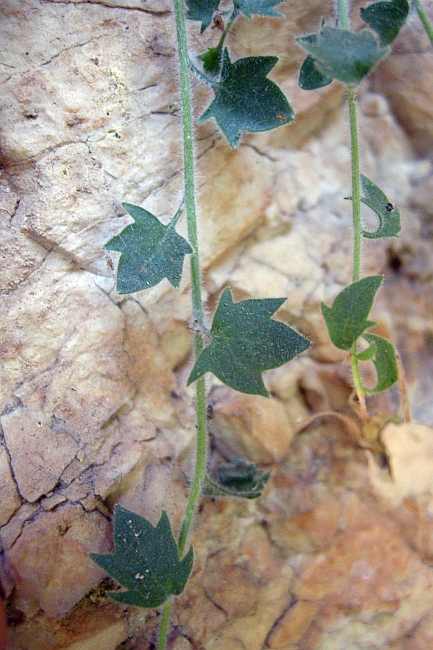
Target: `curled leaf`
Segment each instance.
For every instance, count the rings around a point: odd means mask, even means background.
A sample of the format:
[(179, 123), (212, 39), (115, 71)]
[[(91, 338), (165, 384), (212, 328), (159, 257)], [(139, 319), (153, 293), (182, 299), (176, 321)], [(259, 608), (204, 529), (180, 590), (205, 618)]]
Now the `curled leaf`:
[(377, 379), (376, 384), (374, 388), (366, 388), (364, 385), (364, 389), (368, 394), (377, 393), (386, 390), (396, 383), (398, 379), (398, 369), (394, 347), (389, 341), (379, 336), (372, 334), (363, 334), (363, 338), (370, 344), (370, 348), (374, 350), (374, 354), (371, 359), (375, 367)]
[(363, 175), (360, 175), (364, 198), (361, 198), (361, 201), (377, 214), (380, 223), (378, 229), (373, 232), (363, 230), (363, 236), (372, 239), (395, 236), (401, 231), (400, 218), (400, 212), (398, 208), (393, 205), (382, 191), (373, 182)]
[(243, 458), (235, 458), (234, 460), (221, 466), (218, 471), (218, 483), (213, 482), (209, 477), (206, 477), (202, 491), (203, 495), (213, 497), (231, 497), (253, 499), (260, 497), (270, 476), (270, 472), (265, 473), (261, 470), (253, 463)]

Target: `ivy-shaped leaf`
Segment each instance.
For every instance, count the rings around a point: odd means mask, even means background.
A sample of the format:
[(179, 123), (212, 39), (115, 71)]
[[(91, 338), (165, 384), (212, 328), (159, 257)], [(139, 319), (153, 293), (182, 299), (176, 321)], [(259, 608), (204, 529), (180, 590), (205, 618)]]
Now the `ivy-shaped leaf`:
[(377, 214), (380, 223), (378, 229), (373, 232), (363, 230), (363, 236), (372, 239), (395, 236), (401, 231), (400, 218), (400, 212), (398, 208), (393, 205), (382, 191), (373, 182), (363, 175), (360, 175), (364, 197), (360, 200)]
[(190, 244), (176, 232), (175, 227), (181, 212), (181, 208), (168, 225), (164, 225), (151, 213), (141, 207), (130, 204), (124, 203), (123, 206), (129, 215), (133, 217), (135, 223), (129, 225), (118, 235), (112, 238), (104, 247), (108, 250), (121, 252), (117, 273), (117, 290), (119, 294), (131, 293), (152, 287), (157, 284), (166, 277), (175, 288), (179, 286), (182, 274), (184, 256), (193, 252)]
[(188, 379), (188, 385), (207, 372), (211, 372), (229, 387), (243, 393), (269, 396), (261, 376), (263, 371), (281, 366), (308, 348), (312, 343), (284, 323), (269, 319), (287, 299), (249, 299), (234, 303), (230, 289), (226, 288), (222, 294), (214, 317), (210, 334), (210, 343), (200, 354)]
[(368, 276), (350, 285), (337, 295), (331, 308), (322, 303), (322, 311), (330, 337), (335, 346), (344, 350), (349, 350), (361, 334), (376, 323), (367, 320), (377, 291), (383, 279), (383, 276)]
[(307, 56), (302, 65), (300, 71), (298, 81), (299, 86), (304, 90), (314, 90), (328, 85), (332, 83), (333, 79), (322, 74), (315, 66), (314, 60), (311, 56)]
[(394, 41), (398, 34), (400, 29), (405, 23), (409, 14), (410, 6), (408, 0), (388, 0), (376, 2), (365, 8), (360, 8), (360, 13), (362, 20), (366, 23), (379, 35), (380, 41), (383, 46), (389, 45)]
[(201, 34), (211, 24), (214, 14), (218, 9), (221, 0), (187, 0), (188, 12), (186, 13), (186, 17), (191, 20), (202, 22), (201, 29)]
[(277, 85), (266, 77), (278, 61), (277, 57), (270, 56), (262, 57), (249, 57), (231, 62), (227, 49), (224, 49), (221, 77), (218, 81), (210, 79), (209, 83), (215, 94), (215, 98), (200, 118), (199, 124), (214, 116), (223, 133), (232, 147), (236, 147), (243, 132), (259, 132), (273, 129), (293, 121), (294, 113), (282, 92)]
[(296, 39), (302, 48), (312, 57), (316, 69), (325, 77), (336, 79), (346, 84), (355, 84), (360, 82), (380, 60), (388, 54), (389, 47), (381, 48), (373, 32), (365, 29), (359, 33), (354, 33), (348, 30), (329, 27), (323, 23), (318, 34), (313, 34)]
[(261, 470), (253, 463), (243, 458), (237, 458), (232, 461), (221, 466), (218, 471), (218, 483), (213, 482), (209, 477), (206, 477), (203, 485), (202, 492), (203, 496), (218, 497), (229, 497), (253, 499), (260, 497), (267, 483), (270, 476), (270, 472), (265, 473)]
[[(370, 344), (368, 350), (372, 349), (373, 353), (370, 357), (374, 364), (377, 377), (377, 381), (374, 388), (368, 388), (364, 386), (364, 390), (368, 393), (377, 393), (386, 390), (396, 383), (398, 379), (398, 369), (394, 347), (389, 341), (379, 336), (372, 334), (363, 334), (363, 338)], [(356, 355), (358, 359), (362, 360), (361, 354)]]
[(174, 539), (169, 519), (164, 509), (156, 528), (146, 519), (117, 505), (115, 520), (115, 554), (90, 554), (91, 558), (113, 578), (128, 590), (109, 594), (115, 600), (124, 604), (149, 608), (159, 607), (171, 595), (179, 595), (183, 590), (193, 567), (193, 550), (191, 546), (185, 557), (180, 561), (177, 545)]
[(244, 14), (247, 18), (256, 15), (279, 17), (284, 17), (284, 14), (281, 13), (274, 10), (273, 7), (281, 4), (283, 0), (233, 0), (233, 4), (238, 12)]

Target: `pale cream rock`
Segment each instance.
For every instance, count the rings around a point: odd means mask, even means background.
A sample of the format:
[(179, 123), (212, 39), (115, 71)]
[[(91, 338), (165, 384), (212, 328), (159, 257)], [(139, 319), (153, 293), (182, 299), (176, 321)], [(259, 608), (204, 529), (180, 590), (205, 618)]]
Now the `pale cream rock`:
[(2, 526), (8, 522), (11, 517), (21, 505), (21, 500), (18, 492), (17, 487), (12, 475), (10, 463), (10, 458), (8, 452), (2, 444), (0, 447), (0, 492), (1, 496), (0, 505), (0, 526)]
[(61, 474), (75, 456), (78, 450), (78, 443), (70, 434), (60, 429), (54, 430), (24, 410), (15, 412), (0, 419), (5, 437), (5, 441), (11, 457), (11, 464), (20, 494), (24, 498), (29, 502), (33, 502), (50, 492), (56, 485)]
[(114, 650), (128, 637), (128, 626), (126, 620), (120, 620), (100, 631), (92, 634), (90, 638), (77, 641), (68, 646), (66, 650), (100, 650), (104, 647), (104, 650)]
[[(40, 607), (50, 617), (57, 617), (65, 613), (102, 579), (104, 573), (89, 557), (88, 552), (107, 552), (111, 551), (109, 523), (99, 512), (85, 513), (81, 506), (68, 504), (59, 506), (55, 511), (43, 512), (25, 525), (20, 536), (10, 549), (6, 550), (6, 567), (14, 578), (16, 593), (16, 605), (29, 616), (34, 615)], [(66, 583), (68, 588), (63, 588)]]
[(279, 399), (247, 395), (236, 392), (226, 386), (215, 389), (210, 395), (210, 401), (214, 407), (214, 418), (210, 421), (209, 428), (215, 438), (217, 446), (225, 453), (231, 457), (236, 456), (243, 456), (257, 463), (267, 463), (281, 461), (287, 453), (292, 439), (295, 432), (284, 405)]
[(433, 516), (433, 445), (432, 428), (414, 423), (397, 425), (390, 423), (384, 429), (380, 435), (386, 451), (390, 468), (390, 474), (383, 472), (375, 463), (373, 458), (369, 455), (369, 470), (374, 489), (382, 496), (397, 504), (407, 497), (427, 497), (431, 504), (430, 509)]

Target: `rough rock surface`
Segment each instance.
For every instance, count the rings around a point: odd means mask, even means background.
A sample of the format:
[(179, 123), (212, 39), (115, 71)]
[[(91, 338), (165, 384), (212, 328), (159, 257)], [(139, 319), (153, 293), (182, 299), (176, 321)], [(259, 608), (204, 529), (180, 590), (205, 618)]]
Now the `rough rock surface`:
[[(433, 644), (432, 407), (433, 168), (430, 162), (433, 57), (413, 17), (396, 44), (392, 55), (359, 90), (362, 169), (401, 207), (403, 228), (399, 240), (364, 243), (364, 272), (387, 275), (373, 312), (381, 331), (395, 339), (403, 359), (415, 425), (362, 428), (349, 409), (350, 380), (343, 354), (331, 345), (321, 317), (320, 301), (330, 301), (351, 277), (350, 162), (344, 91), (337, 83), (311, 94), (297, 89), (296, 74), (303, 57), (293, 37), (316, 30), (325, 11), (321, 0), (281, 5), (288, 20), (240, 20), (230, 45), (233, 57), (277, 53), (281, 58), (273, 73), (298, 114), (294, 124), (272, 132), (245, 136), (238, 150), (231, 151), (211, 120), (198, 128), (197, 158), (204, 293), (210, 314), (222, 289), (229, 284), (237, 298), (289, 296), (277, 315), (309, 336), (314, 344), (308, 355), (264, 376), (272, 399), (238, 395), (209, 376), (211, 471), (223, 460), (242, 454), (274, 471), (261, 501), (244, 503), (203, 502), (193, 535), (196, 558), (191, 582), (175, 605), (169, 643), (174, 650), (361, 649), (425, 650)], [(1, 584), (8, 598), (10, 627), (8, 650), (149, 650), (155, 646), (159, 612), (117, 606), (105, 595), (111, 586), (87, 554), (112, 549), (111, 515), (116, 502), (157, 522), (163, 506), (179, 531), (186, 499), (194, 446), (193, 392), (184, 388), (190, 365), (191, 339), (188, 268), (179, 292), (165, 282), (146, 292), (121, 297), (115, 290), (116, 255), (103, 250), (104, 243), (129, 223), (121, 202), (139, 203), (167, 221), (181, 202), (180, 120), (172, 106), (178, 101), (173, 19), (170, 2), (151, 0), (3, 0), (0, 13), (2, 107), (0, 193), (1, 266), (0, 491)], [(394, 390), (370, 403), (371, 411), (398, 411), (398, 392)], [(202, 39), (196, 24), (189, 24), (191, 44), (197, 53), (218, 37), (213, 30)], [(196, 115), (211, 99), (207, 89), (195, 84)], [(329, 415), (300, 431), (311, 414), (331, 410), (342, 412), (340, 419)]]

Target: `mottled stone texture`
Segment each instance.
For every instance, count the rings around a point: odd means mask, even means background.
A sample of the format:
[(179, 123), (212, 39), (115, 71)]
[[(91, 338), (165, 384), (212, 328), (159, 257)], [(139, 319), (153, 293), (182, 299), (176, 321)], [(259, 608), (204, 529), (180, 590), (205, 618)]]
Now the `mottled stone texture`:
[[(243, 503), (203, 502), (194, 531), (195, 561), (191, 582), (175, 605), (169, 642), (174, 650), (265, 650), (353, 650), (360, 649), (426, 650), (433, 643), (433, 470), (432, 389), (433, 170), (431, 165), (433, 56), (414, 17), (404, 30), (391, 55), (359, 89), (362, 172), (376, 182), (401, 209), (403, 229), (399, 240), (364, 243), (363, 273), (385, 273), (386, 279), (373, 311), (379, 330), (399, 343), (414, 415), (421, 425), (361, 428), (331, 415), (302, 429), (311, 414), (337, 409), (350, 417), (350, 378), (344, 355), (332, 346), (323, 324), (319, 302), (331, 300), (351, 279), (350, 151), (343, 88), (337, 84), (309, 94), (297, 88), (296, 75), (303, 57), (293, 37), (314, 31), (332, 8), (319, 0), (281, 5), (288, 20), (240, 20), (228, 42), (233, 58), (277, 53), (281, 59), (272, 74), (289, 97), (297, 116), (294, 124), (272, 132), (245, 136), (237, 152), (230, 149), (212, 121), (197, 128), (197, 177), (203, 290), (210, 315), (223, 288), (230, 284), (237, 299), (289, 296), (277, 315), (310, 337), (315, 345), (302, 358), (264, 376), (272, 398), (238, 395), (209, 376), (209, 400), (212, 405), (210, 470), (214, 472), (221, 461), (241, 454), (274, 471), (261, 501)], [(103, 244), (130, 222), (121, 205), (125, 201), (142, 205), (166, 221), (177, 210), (182, 194), (180, 119), (173, 107), (178, 100), (172, 5), (164, 0), (2, 0), (0, 10), (1, 160), (0, 193), (1, 265), (0, 490), (1, 582), (9, 601), (9, 650), (149, 650), (154, 647), (159, 613), (117, 606), (105, 594), (110, 585), (87, 554), (112, 549), (111, 516), (116, 502), (157, 522), (164, 506), (177, 532), (181, 524), (194, 452), (193, 390), (184, 388), (192, 360), (188, 265), (179, 292), (165, 282), (146, 292), (120, 297), (114, 287), (118, 254), (105, 252)], [(198, 53), (219, 37), (215, 30), (200, 38), (198, 24), (189, 24), (192, 49)], [(371, 411), (398, 411), (397, 390), (370, 403)], [(209, 103), (210, 91), (194, 82), (196, 115)]]

